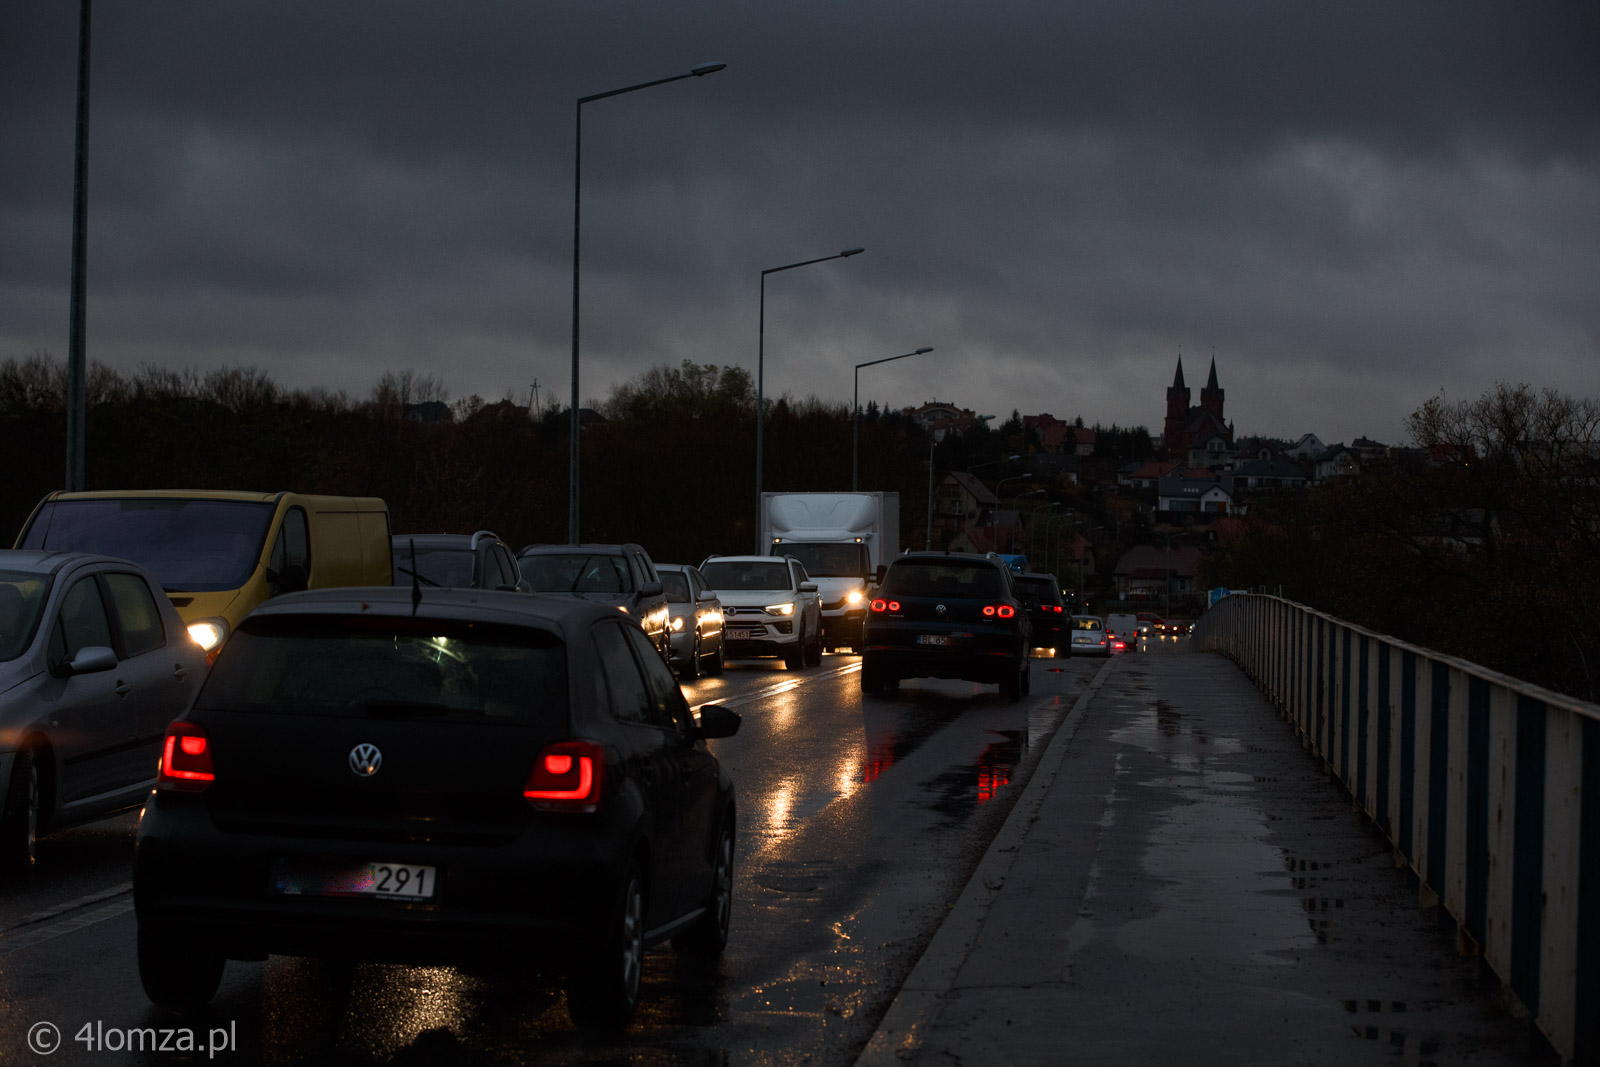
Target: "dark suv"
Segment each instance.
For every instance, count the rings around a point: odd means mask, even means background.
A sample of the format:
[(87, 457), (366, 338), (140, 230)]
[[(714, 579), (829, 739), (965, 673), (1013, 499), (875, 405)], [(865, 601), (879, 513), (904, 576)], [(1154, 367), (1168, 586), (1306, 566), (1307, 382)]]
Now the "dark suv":
[(638, 544), (535, 545), (524, 547), (517, 560), (522, 576), (535, 593), (562, 594), (619, 608), (637, 622), (658, 650), (664, 662), (670, 662), (670, 616), (664, 588), (650, 555)]
[(894, 688), (903, 677), (937, 677), (999, 684), (1003, 695), (1014, 701), (1030, 690), (1029, 649), (1031, 626), (1008, 567), (993, 554), (910, 553), (894, 560), (887, 568), (875, 599), (871, 602), (865, 624), (861, 676), (862, 691), (872, 693)]
[(427, 587), (530, 591), (530, 587), (522, 577), (511, 549), (491, 531), (480, 530), (472, 534), (405, 534), (392, 536), (393, 585), (410, 588), (414, 582)]

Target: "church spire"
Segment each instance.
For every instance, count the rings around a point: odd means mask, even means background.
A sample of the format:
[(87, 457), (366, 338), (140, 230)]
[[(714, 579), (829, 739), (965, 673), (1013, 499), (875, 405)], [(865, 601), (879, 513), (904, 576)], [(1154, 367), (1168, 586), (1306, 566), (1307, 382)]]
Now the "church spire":
[(1181, 351), (1180, 351), (1177, 361), (1177, 368), (1172, 388), (1177, 389), (1186, 389), (1183, 373)]

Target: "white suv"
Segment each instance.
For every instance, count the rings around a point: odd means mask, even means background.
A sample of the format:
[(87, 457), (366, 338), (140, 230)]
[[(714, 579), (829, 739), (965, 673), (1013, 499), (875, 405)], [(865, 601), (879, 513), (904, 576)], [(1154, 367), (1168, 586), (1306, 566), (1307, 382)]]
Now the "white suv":
[(821, 663), (822, 649), (821, 600), (817, 584), (810, 579), (801, 563), (793, 557), (751, 556), (710, 556), (698, 569), (723, 606), (725, 651), (729, 657), (756, 656), (782, 656), (790, 671)]

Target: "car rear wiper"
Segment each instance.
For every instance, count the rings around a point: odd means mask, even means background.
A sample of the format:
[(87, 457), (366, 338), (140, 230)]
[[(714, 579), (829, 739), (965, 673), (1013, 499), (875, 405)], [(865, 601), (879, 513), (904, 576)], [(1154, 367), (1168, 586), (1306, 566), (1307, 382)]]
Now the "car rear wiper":
[(413, 577), (422, 583), (437, 588), (445, 588), (443, 584), (403, 566), (397, 568), (401, 573), (409, 577)]
[(466, 710), (434, 702), (389, 700), (374, 700), (365, 702), (363, 706), (369, 716), (378, 717), (442, 716), (458, 714)]

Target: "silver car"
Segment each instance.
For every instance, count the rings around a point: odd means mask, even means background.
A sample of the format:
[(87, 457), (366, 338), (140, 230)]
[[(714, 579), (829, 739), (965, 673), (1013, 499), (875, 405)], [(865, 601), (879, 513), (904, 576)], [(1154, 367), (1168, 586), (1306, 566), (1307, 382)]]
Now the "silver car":
[(96, 554), (0, 549), (0, 801), (0, 864), (13, 869), (32, 867), (36, 859), (36, 838), (47, 830), (94, 819), (140, 805), (153, 787), (168, 723), (183, 713), (207, 670), (207, 658), (150, 572), (134, 562)]
[(656, 569), (660, 577), (668, 603), (669, 623), (670, 664), (684, 681), (696, 678), (703, 672), (714, 675), (722, 673), (725, 663), (723, 614), (720, 600), (695, 566), (680, 564), (657, 564)]

